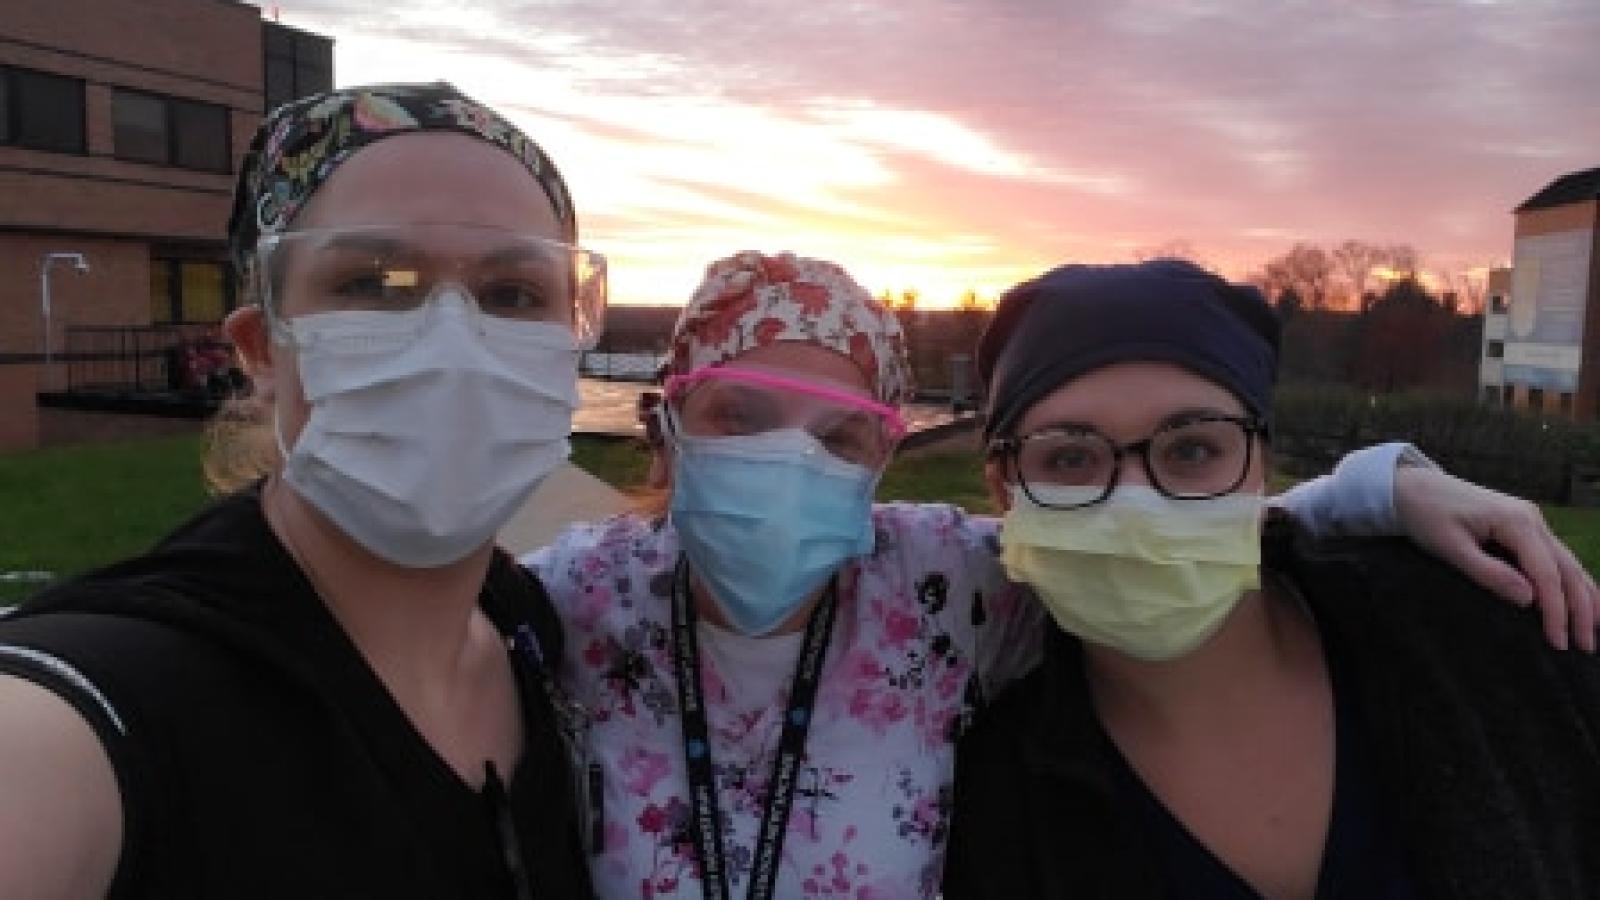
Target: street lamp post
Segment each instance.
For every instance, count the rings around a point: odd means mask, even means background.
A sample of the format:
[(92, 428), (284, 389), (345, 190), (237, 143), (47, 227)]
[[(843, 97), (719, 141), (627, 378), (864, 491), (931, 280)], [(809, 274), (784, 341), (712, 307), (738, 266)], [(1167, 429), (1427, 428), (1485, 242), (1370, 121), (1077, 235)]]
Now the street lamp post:
[(89, 265), (84, 254), (77, 252), (51, 252), (43, 255), (41, 263), (41, 308), (44, 330), (43, 339), (45, 378), (49, 378), (53, 368), (52, 312), (50, 276), (53, 264), (59, 262), (69, 264), (80, 274), (86, 274), (89, 270)]

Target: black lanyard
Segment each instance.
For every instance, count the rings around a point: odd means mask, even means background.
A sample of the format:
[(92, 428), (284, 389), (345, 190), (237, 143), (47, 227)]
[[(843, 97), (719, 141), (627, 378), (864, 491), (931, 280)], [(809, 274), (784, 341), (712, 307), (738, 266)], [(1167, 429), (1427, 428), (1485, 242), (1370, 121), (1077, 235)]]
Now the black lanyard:
[[(705, 708), (694, 613), (686, 563), (680, 559), (674, 578), (672, 644), (680, 707), (691, 812), (690, 826), (700, 864), (703, 894), (709, 900), (731, 900), (721, 830), (721, 817)], [(752, 861), (748, 896), (754, 900), (771, 900), (773, 892), (823, 662), (837, 610), (837, 585), (831, 581), (823, 598), (810, 617), (792, 683)]]

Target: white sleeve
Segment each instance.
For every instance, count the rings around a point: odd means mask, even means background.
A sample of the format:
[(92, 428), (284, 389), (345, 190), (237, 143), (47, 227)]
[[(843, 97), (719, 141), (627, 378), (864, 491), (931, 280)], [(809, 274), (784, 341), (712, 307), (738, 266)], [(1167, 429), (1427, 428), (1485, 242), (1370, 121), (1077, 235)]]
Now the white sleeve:
[(1302, 483), (1274, 499), (1274, 503), (1283, 507), (1317, 536), (1357, 535), (1362, 536), (1400, 535), (1404, 532), (1394, 502), (1394, 484), (1395, 470), (1402, 457), (1432, 465), (1419, 451), (1406, 442), (1390, 442), (1361, 449), (1347, 454), (1329, 474)]

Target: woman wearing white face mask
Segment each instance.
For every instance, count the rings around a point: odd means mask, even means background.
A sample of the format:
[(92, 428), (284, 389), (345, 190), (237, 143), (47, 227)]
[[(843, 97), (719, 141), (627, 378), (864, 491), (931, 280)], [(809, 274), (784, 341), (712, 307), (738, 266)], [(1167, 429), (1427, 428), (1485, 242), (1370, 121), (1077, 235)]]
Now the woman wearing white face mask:
[(571, 766), (547, 689), (562, 637), (540, 587), (492, 544), (495, 532), (567, 451), (579, 342), (593, 335), (605, 296), (600, 260), (575, 246), (575, 218), (562, 178), (525, 134), (447, 85), (383, 85), (338, 91), (283, 107), (264, 122), (244, 167), (229, 237), (253, 305), (230, 316), (226, 330), (243, 358), (265, 420), (265, 476), (204, 510), (147, 554), (45, 593), (0, 625), (0, 896), (47, 897), (582, 897), (590, 892), (576, 827)]
[[(660, 475), (671, 472), (667, 516), (631, 515), (572, 530), (526, 560), (547, 586), (567, 628), (568, 657), (560, 680), (587, 721), (587, 818), (596, 888), (606, 897), (836, 896), (929, 897), (937, 890), (950, 810), (955, 738), (968, 714), (1037, 659), (1038, 607), (1007, 584), (996, 557), (995, 523), (946, 506), (872, 505), (873, 490), (904, 428), (897, 409), (909, 388), (899, 323), (835, 265), (813, 260), (745, 253), (712, 264), (674, 331), (661, 427)], [(1300, 508), (1336, 520), (1341, 490), (1347, 520), (1387, 504), (1393, 451), (1297, 496)]]
[(1281, 512), (1262, 521), (1278, 330), (1260, 293), (1169, 259), (1135, 266), (1064, 266), (1008, 292), (979, 353), (992, 401), (990, 486), (1005, 509), (1002, 558), (1010, 576), (1031, 586), (1053, 619), (1043, 664), (991, 709), (962, 743), (945, 892), (951, 899), (1022, 897), (1252, 899), (1256, 898), (1593, 897), (1600, 888), (1600, 668), (1592, 657), (1547, 649), (1535, 623), (1405, 544), (1367, 540), (1317, 545)]

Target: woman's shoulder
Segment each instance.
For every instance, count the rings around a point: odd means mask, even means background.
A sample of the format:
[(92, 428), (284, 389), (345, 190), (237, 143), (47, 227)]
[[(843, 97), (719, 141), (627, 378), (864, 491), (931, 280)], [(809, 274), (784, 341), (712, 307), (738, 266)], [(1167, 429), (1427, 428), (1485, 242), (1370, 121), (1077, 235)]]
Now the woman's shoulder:
[(574, 523), (562, 531), (547, 545), (521, 555), (518, 562), (540, 576), (549, 588), (551, 577), (559, 577), (564, 569), (582, 561), (603, 561), (613, 565), (636, 561), (652, 564), (663, 554), (671, 555), (673, 549), (667, 545), (675, 543), (670, 525), (664, 521), (633, 513), (622, 513), (599, 521)]
[(117, 777), (105, 746), (82, 711), (68, 697), (28, 679), (0, 673), (0, 789), (7, 799), (0, 807), (0, 896), (67, 896), (74, 886), (99, 893), (109, 889), (121, 853), (123, 812)]
[[(1342, 643), (1351, 662), (1366, 667), (1425, 666), (1431, 676), (1464, 683), (1519, 680), (1529, 692), (1558, 680), (1600, 699), (1600, 661), (1586, 655), (1555, 650), (1545, 640), (1538, 611), (1511, 605), (1446, 563), (1401, 538), (1357, 538), (1311, 539), (1303, 533), (1269, 527), (1263, 547), (1265, 569), (1285, 579), (1309, 605), (1323, 630)], [(1495, 659), (1494, 667), (1483, 667), (1483, 659)]]
[(875, 556), (910, 561), (943, 561), (946, 565), (966, 561), (974, 557), (998, 558), (998, 521), (991, 517), (972, 514), (957, 505), (895, 502), (874, 505), (873, 520), (877, 541)]
[(678, 555), (676, 536), (668, 522), (635, 514), (622, 514), (601, 521), (570, 526), (549, 545), (521, 557), (520, 563), (537, 576), (571, 639), (583, 637), (572, 631), (591, 631), (605, 623), (621, 627), (614, 619), (619, 610), (630, 611), (630, 620), (654, 605), (644, 601), (648, 595), (661, 589), (660, 579), (670, 573)]

